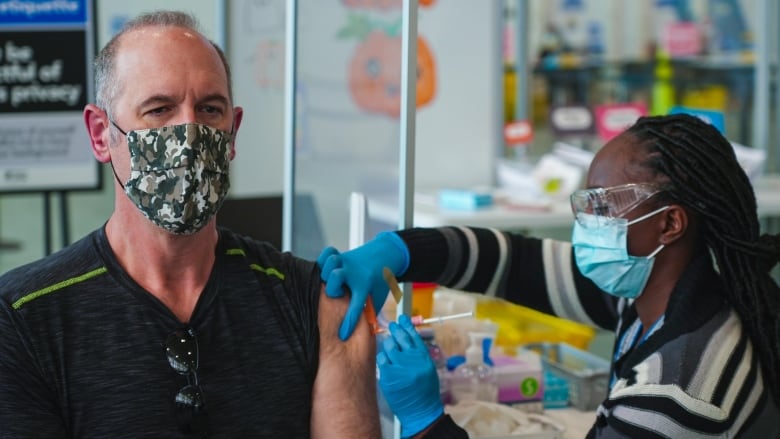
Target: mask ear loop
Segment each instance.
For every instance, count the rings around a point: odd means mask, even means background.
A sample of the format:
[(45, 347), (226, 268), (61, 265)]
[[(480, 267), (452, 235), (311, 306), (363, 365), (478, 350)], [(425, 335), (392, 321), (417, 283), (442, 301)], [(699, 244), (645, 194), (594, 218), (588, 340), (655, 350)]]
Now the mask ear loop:
[(655, 215), (669, 208), (671, 206), (666, 206), (662, 207), (644, 215), (631, 221), (627, 222), (627, 226), (637, 223)]
[(648, 255), (646, 257), (647, 260), (654, 258), (665, 246), (663, 243), (652, 252)]
[(110, 123), (112, 125), (120, 131), (123, 135), (127, 136), (127, 132), (120, 128), (113, 119), (109, 116), (107, 116)]
[[(670, 206), (667, 205), (662, 207), (642, 216), (631, 221), (626, 224), (631, 225), (639, 222), (655, 215), (663, 211), (667, 210)], [(662, 244), (644, 258), (649, 259), (647, 260), (654, 258), (666, 245)]]
[[(122, 189), (124, 192), (125, 190), (125, 184), (122, 183), (118, 177), (115, 168), (113, 164), (113, 160), (111, 160), (110, 165), (112, 169), (112, 172), (115, 178), (115, 179)], [(107, 117), (111, 125), (112, 125), (121, 133), (125, 136), (127, 136), (127, 132), (126, 132), (119, 127), (110, 116), (109, 117), (107, 113)]]

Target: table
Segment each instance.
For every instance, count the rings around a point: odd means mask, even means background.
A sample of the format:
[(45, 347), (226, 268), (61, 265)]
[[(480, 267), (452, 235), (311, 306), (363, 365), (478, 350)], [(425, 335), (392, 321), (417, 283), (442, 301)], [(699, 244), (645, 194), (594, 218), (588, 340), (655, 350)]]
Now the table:
[[(568, 202), (558, 202), (552, 203), (546, 208), (535, 206), (523, 207), (516, 205), (509, 205), (498, 203), (491, 206), (474, 210), (450, 210), (442, 209), (425, 194), (421, 202), (418, 194), (414, 207), (414, 225), (420, 227), (436, 227), (448, 225), (467, 225), (477, 227), (492, 227), (504, 229), (547, 227), (567, 227), (572, 225), (573, 219), (571, 208)], [(398, 209), (385, 200), (369, 199), (369, 217), (386, 223), (393, 224), (397, 223)]]
[(596, 416), (596, 411), (584, 411), (573, 408), (561, 408), (559, 409), (546, 409), (543, 414), (565, 425), (566, 429), (563, 435), (563, 439), (583, 439), (595, 422)]

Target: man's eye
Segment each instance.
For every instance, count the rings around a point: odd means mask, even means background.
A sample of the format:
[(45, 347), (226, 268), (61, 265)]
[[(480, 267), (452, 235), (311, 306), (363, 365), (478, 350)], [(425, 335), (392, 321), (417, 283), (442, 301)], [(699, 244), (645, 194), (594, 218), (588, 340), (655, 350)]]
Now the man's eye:
[(203, 112), (211, 114), (220, 114), (222, 113), (222, 109), (218, 107), (214, 106), (204, 106), (202, 109)]
[(147, 110), (147, 114), (154, 115), (159, 115), (164, 113), (167, 109), (166, 107), (157, 107), (159, 108), (154, 108), (148, 111)]
[(609, 208), (607, 206), (603, 205), (598, 205), (594, 207), (594, 214), (602, 216), (606, 216), (609, 212)]

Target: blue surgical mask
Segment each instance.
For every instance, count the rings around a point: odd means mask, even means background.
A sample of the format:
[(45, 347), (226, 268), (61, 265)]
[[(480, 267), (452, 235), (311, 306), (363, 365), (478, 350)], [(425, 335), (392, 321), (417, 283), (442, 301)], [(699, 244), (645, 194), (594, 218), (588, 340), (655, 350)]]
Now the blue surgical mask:
[(653, 216), (667, 209), (668, 205), (629, 222), (624, 218), (615, 218), (607, 224), (600, 223), (595, 215), (580, 213), (574, 224), (572, 239), (576, 263), (581, 273), (595, 283), (600, 289), (614, 296), (632, 299), (638, 297), (644, 289), (652, 270), (656, 255), (663, 249), (664, 245), (660, 245), (650, 255), (640, 257), (629, 255), (627, 248), (627, 232), (628, 226)]

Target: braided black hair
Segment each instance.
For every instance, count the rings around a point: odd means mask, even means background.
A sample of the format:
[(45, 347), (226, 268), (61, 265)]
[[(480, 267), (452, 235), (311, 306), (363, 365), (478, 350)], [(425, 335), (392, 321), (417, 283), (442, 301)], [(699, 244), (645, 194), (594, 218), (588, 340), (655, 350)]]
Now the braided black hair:
[(780, 328), (780, 288), (768, 272), (780, 260), (780, 237), (769, 235), (761, 236), (755, 196), (750, 180), (736, 159), (733, 148), (725, 137), (711, 125), (692, 115), (678, 114), (641, 118), (626, 131), (635, 136), (648, 153), (644, 166), (660, 179), (668, 179), (671, 197), (680, 204), (693, 211), (699, 220), (703, 242), (709, 249), (726, 284), (727, 300), (739, 315), (759, 357), (767, 384), (776, 401), (780, 401)]

